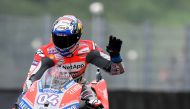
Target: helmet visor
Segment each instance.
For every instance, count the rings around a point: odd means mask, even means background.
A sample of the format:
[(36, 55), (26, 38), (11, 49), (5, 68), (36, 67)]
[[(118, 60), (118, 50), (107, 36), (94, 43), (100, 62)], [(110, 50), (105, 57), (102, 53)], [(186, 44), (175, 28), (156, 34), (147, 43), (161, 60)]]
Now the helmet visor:
[(77, 43), (80, 38), (81, 37), (77, 34), (75, 34), (68, 36), (57, 36), (56, 34), (52, 34), (53, 43), (56, 44), (54, 45), (62, 49), (67, 48)]

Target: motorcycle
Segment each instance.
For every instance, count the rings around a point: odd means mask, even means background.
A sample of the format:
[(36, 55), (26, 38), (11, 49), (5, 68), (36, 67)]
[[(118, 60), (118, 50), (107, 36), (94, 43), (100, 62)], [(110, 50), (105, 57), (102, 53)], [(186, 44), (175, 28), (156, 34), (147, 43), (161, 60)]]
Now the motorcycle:
[[(42, 75), (40, 79), (33, 82), (32, 86), (25, 92), (20, 95), (15, 106), (15, 109), (94, 109), (89, 107), (84, 99), (81, 99), (82, 85), (76, 82), (75, 81), (68, 72), (64, 71), (60, 67), (54, 66), (49, 68), (42, 74)], [(96, 109), (109, 109), (108, 95), (107, 90), (106, 81), (102, 78), (101, 73), (99, 69), (97, 69), (96, 78), (96, 79), (89, 83), (89, 84), (96, 94), (98, 99), (101, 101), (102, 105), (103, 106), (95, 108)]]

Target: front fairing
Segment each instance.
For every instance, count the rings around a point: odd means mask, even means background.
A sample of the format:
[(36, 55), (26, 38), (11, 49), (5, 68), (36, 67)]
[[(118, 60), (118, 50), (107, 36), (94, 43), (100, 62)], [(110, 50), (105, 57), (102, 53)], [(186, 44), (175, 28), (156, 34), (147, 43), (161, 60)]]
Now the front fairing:
[(104, 107), (104, 109), (109, 109), (109, 105), (108, 94), (106, 81), (103, 79), (98, 82), (95, 81), (91, 82), (90, 86), (95, 90), (97, 97), (102, 103), (102, 104)]
[[(63, 80), (64, 78), (59, 75), (56, 75), (56, 79), (58, 80), (55, 80), (55, 74), (54, 77), (49, 73), (45, 72), (48, 74), (44, 74), (42, 78), (39, 80), (33, 83), (33, 84), (29, 90), (19, 98), (19, 102), (18, 103), (19, 109), (67, 109), (71, 108), (74, 109), (78, 109), (79, 107), (80, 95), (82, 88), (80, 84), (76, 83), (73, 79), (69, 78), (65, 78), (65, 80)], [(57, 81), (60, 79), (61, 77), (61, 81)], [(54, 71), (53, 73), (55, 73)], [(57, 84), (54, 84), (55, 83)]]

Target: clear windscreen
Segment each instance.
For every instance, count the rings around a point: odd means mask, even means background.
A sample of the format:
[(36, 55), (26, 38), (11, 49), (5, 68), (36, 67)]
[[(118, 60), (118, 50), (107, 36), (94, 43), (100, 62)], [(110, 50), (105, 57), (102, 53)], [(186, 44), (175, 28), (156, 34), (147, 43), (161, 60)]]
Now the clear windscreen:
[(46, 70), (41, 79), (40, 79), (42, 86), (42, 88), (47, 88), (58, 89), (58, 90), (62, 88), (65, 84), (71, 80), (72, 80), (72, 78), (70, 74), (65, 70), (60, 67), (55, 66), (53, 67), (52, 67)]

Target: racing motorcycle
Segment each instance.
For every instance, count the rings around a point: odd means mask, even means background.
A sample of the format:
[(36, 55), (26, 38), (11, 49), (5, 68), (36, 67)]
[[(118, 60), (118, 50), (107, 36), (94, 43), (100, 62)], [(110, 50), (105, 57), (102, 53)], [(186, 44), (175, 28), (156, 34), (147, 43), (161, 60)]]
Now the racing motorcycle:
[[(17, 102), (15, 106), (15, 109), (93, 109), (89, 107), (86, 101), (87, 100), (81, 99), (81, 97), (82, 85), (76, 82), (75, 81), (68, 72), (64, 71), (60, 67), (54, 66), (49, 68), (44, 72), (40, 74), (41, 76), (39, 80), (35, 80), (30, 88), (19, 96)], [(99, 69), (97, 69), (96, 78), (96, 79), (91, 82), (89, 84), (96, 94), (98, 99), (101, 101), (102, 105), (98, 107), (94, 108), (97, 109), (109, 109), (108, 95), (107, 90), (106, 81), (102, 78), (101, 73)]]

